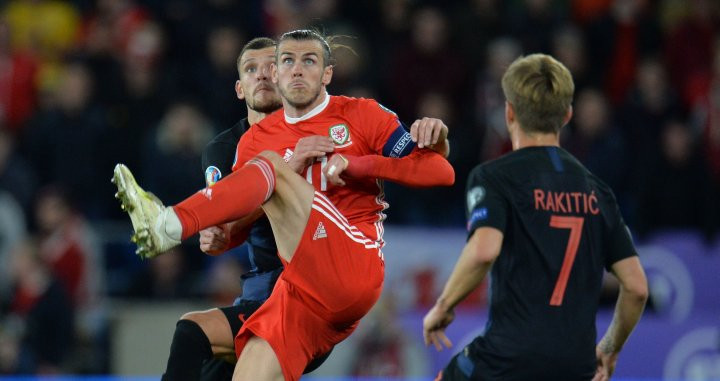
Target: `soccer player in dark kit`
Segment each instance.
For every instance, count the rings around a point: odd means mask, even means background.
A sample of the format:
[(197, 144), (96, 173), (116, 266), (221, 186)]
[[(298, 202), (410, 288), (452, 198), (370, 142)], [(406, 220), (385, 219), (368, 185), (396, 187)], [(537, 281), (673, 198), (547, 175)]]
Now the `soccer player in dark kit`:
[[(607, 380), (613, 373), (619, 352), (642, 314), (648, 295), (647, 282), (628, 230), (621, 216), (612, 190), (559, 145), (559, 132), (572, 116), (573, 81), (568, 69), (549, 55), (535, 54), (514, 61), (503, 76), (502, 85), (506, 100), (506, 120), (514, 151), (493, 161), (478, 166), (471, 172), (467, 187), (468, 241), (440, 297), (424, 319), (424, 340), (440, 349), (451, 344), (443, 331), (454, 319), (453, 308), (481, 283), (490, 270), (490, 310), (485, 332), (455, 356), (437, 378), (442, 380)], [(596, 346), (595, 318), (604, 269), (613, 273), (619, 280), (620, 290), (613, 321), (602, 339)]]

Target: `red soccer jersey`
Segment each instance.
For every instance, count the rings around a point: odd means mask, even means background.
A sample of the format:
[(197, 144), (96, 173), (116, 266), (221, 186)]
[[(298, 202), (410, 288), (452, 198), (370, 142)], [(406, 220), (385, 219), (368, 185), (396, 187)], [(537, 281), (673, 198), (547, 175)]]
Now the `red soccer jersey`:
[[(233, 171), (264, 150), (272, 150), (287, 159), (292, 153), (298, 140), (303, 137), (318, 135), (330, 136), (335, 143), (335, 153), (343, 153), (356, 156), (371, 155), (382, 155), (383, 148), (390, 137), (400, 124), (397, 115), (373, 100), (340, 96), (329, 96), (329, 101), (326, 107), (316, 115), (296, 123), (288, 123), (282, 110), (273, 113), (251, 128), (243, 135), (238, 144)], [(327, 157), (321, 157), (312, 165), (306, 168), (301, 175), (319, 191), (326, 195), (349, 221), (350, 225), (354, 225), (369, 238), (377, 242), (380, 248), (383, 244), (382, 238), (383, 228), (382, 223), (385, 218), (383, 211), (389, 206), (384, 200), (384, 195), (382, 181), (377, 179), (354, 179), (346, 180), (346, 186), (335, 186), (327, 181), (322, 171), (327, 162)]]

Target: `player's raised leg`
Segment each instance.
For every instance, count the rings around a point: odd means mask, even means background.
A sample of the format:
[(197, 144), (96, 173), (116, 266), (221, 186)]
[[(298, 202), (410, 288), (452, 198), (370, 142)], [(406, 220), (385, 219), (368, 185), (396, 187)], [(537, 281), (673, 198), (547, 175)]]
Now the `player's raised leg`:
[(312, 186), (303, 178), (291, 169), (279, 155), (272, 151), (263, 151), (229, 176), (223, 181), (192, 196), (173, 207), (174, 212), (182, 225), (182, 240), (205, 228), (241, 218), (259, 207), (263, 208), (271, 223), (280, 256), (289, 262), (299, 242), (310, 214), (314, 192)]
[(276, 241), (279, 254), (285, 261), (290, 262), (297, 248), (305, 229), (310, 215), (314, 194), (314, 189), (306, 180), (291, 169), (277, 153), (270, 151), (266, 151), (259, 154), (273, 164), (275, 175), (275, 191), (273, 195), (262, 207), (271, 224)]
[(140, 187), (127, 167), (121, 164), (116, 166), (113, 181), (118, 188), (117, 196), (121, 201), (123, 207), (130, 215), (135, 233), (132, 240), (138, 244), (137, 254), (145, 258), (152, 258), (170, 249), (202, 229), (238, 219), (263, 206), (270, 219), (277, 240), (279, 253), (289, 262), (301, 236), (310, 212), (314, 188), (287, 165), (277, 153), (266, 151), (250, 160), (242, 167), (211, 188), (205, 188), (173, 207), (165, 207), (160, 200)]

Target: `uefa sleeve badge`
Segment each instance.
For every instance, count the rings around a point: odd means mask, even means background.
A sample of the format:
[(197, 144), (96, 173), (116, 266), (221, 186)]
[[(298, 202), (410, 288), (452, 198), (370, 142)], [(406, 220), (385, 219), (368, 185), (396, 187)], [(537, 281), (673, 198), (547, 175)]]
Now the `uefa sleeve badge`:
[(206, 168), (205, 173), (206, 187), (210, 187), (220, 180), (222, 176), (221, 172), (217, 167), (213, 166), (210, 166)]

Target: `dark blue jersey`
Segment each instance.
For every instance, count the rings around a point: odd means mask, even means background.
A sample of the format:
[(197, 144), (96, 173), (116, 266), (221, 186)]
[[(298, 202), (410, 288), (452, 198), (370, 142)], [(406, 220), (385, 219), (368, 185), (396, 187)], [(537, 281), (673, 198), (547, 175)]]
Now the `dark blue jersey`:
[(595, 320), (604, 269), (609, 269), (613, 263), (636, 254), (629, 232), (621, 216), (612, 190), (560, 147), (528, 147), (510, 153), (498, 159), (478, 166), (470, 174), (467, 191), (468, 229), (470, 233), (481, 227), (493, 227), (504, 233), (501, 251), (490, 271), (490, 310), (485, 332), (468, 347), (479, 368), (484, 379), (520, 380), (549, 379), (579, 380), (592, 378), (596, 367), (595, 357), (596, 335)]
[[(277, 278), (283, 267), (281, 262), (277, 255), (277, 249), (269, 221), (264, 215), (252, 225), (248, 239), (251, 270), (243, 276), (243, 294), (240, 299), (245, 300), (264, 300), (268, 298)], [(202, 156), (202, 163), (207, 186), (209, 186), (220, 180), (231, 172), (237, 145), (240, 138), (250, 127), (246, 118), (240, 121), (231, 128), (220, 133), (206, 146)]]

